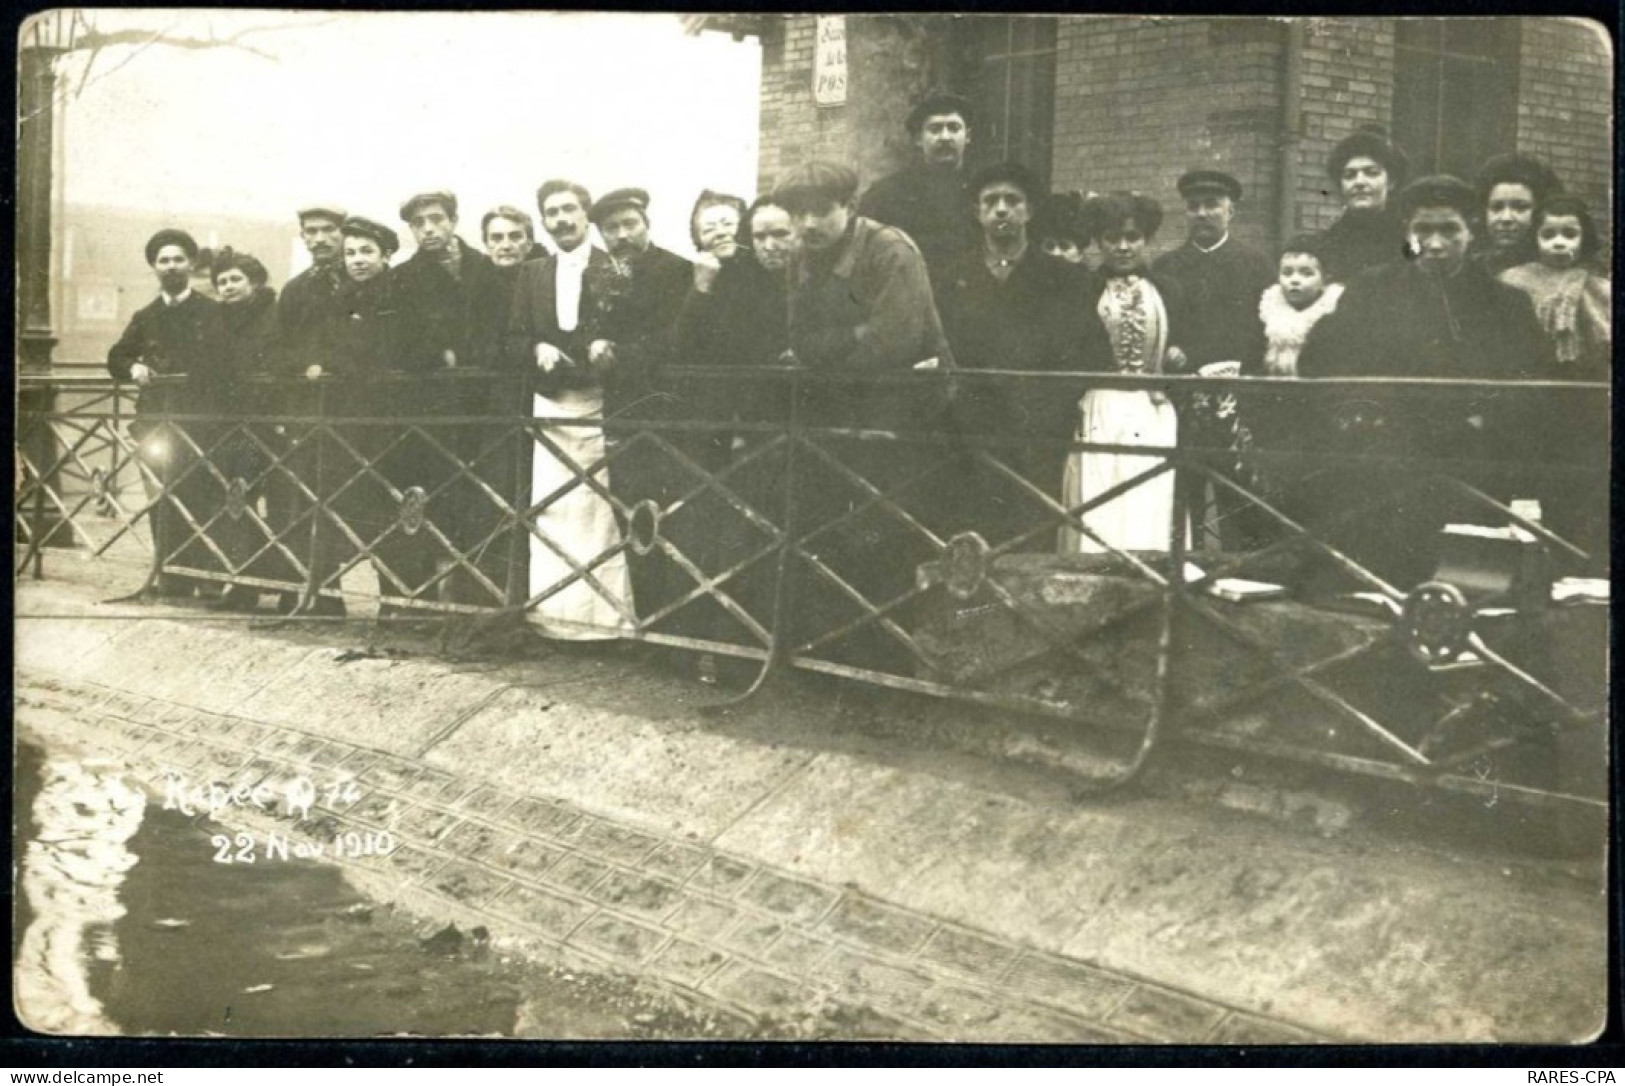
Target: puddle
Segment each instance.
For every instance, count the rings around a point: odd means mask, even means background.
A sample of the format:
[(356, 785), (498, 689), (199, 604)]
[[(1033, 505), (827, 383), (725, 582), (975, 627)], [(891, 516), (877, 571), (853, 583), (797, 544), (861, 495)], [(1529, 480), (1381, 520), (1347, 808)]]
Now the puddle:
[(360, 895), (335, 868), (312, 860), (244, 865), (214, 863), (217, 824), (164, 809), (126, 780), (117, 762), (62, 756), (19, 744), (16, 757), (14, 829), (21, 848), (13, 942), (15, 1004), (24, 1023), (40, 1032), (75, 1035), (159, 1035), (255, 1037), (490, 1036), (632, 1039), (715, 1036), (722, 1024), (617, 978), (576, 974), (505, 956), (482, 932), (424, 925)]

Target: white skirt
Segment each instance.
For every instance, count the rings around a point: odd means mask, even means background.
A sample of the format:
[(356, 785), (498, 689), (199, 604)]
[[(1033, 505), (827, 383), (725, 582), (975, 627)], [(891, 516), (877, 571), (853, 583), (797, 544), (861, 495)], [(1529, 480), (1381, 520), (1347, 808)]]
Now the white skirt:
[[(624, 551), (590, 569), (590, 579), (581, 576), (565, 557), (584, 567), (621, 543), (621, 532), (609, 500), (577, 478), (577, 468), (588, 471), (598, 487), (608, 490), (608, 467), (590, 471), (605, 455), (604, 431), (588, 426), (543, 426), (542, 431), (575, 466), (561, 460), (549, 447), (538, 441), (534, 444), (531, 504), (548, 503), (533, 515), (534, 528), (547, 542), (532, 534), (529, 541), (529, 585), (531, 598), (565, 584), (530, 610), (526, 617), (547, 636), (569, 640), (610, 640), (629, 630), (632, 599), (627, 562)], [(571, 390), (552, 398), (535, 395), (534, 414), (539, 417), (600, 418), (603, 398), (599, 390)]]
[[(1081, 416), (1078, 441), (1104, 444), (1174, 446), (1177, 440), (1177, 414), (1172, 404), (1154, 402), (1150, 393), (1138, 390), (1098, 389), (1087, 392), (1080, 402)], [(1121, 550), (1165, 552), (1169, 549), (1176, 473), (1170, 471), (1138, 485), (1079, 518), (1105, 542)], [(1157, 466), (1162, 457), (1082, 451), (1068, 456), (1063, 484), (1063, 503), (1071, 508)], [(1061, 530), (1061, 553), (1100, 553), (1104, 548), (1069, 525)]]

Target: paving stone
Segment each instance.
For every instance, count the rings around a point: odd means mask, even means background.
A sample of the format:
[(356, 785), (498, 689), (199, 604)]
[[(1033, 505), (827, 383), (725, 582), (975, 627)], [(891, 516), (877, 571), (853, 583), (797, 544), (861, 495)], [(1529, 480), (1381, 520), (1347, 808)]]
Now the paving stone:
[(765, 959), (768, 950), (786, 929), (780, 919), (766, 918), (754, 913), (743, 914), (736, 928), (727, 934), (726, 941), (730, 946), (749, 956)]
[(609, 870), (608, 866), (577, 855), (566, 855), (546, 874), (546, 880), (555, 885), (583, 893), (589, 890)]
[(562, 941), (593, 909), (590, 905), (568, 899), (550, 892), (522, 885), (514, 884), (508, 892), (491, 906), (493, 911), (528, 925), (554, 940)]
[(673, 913), (665, 919), (665, 925), (673, 930), (714, 940), (721, 936), (738, 914), (738, 910), (731, 905), (691, 896), (683, 899)]
[(491, 851), (485, 859), (491, 865), (528, 879), (540, 879), (568, 854), (559, 849), (531, 838), (522, 838), (509, 835), (506, 844)]
[(1016, 963), (1002, 983), (1011, 992), (1042, 1002), (1049, 1003), (1097, 1022), (1104, 1022), (1135, 986), (1130, 982), (1086, 965), (1029, 953)]
[(457, 855), (489, 863), (492, 854), (508, 848), (518, 840), (508, 831), (470, 821), (463, 821), (448, 833), (442, 843), (444, 849)]
[(368, 771), (376, 766), (382, 761), (384, 756), (374, 751), (356, 748), (349, 754), (341, 765), (344, 770), (359, 778), (365, 779)]
[(327, 776), (332, 776), (334, 771), (350, 757), (353, 749), (347, 744), (330, 741), (323, 742), (311, 757), (312, 764), (317, 768), (325, 771)]
[(637, 867), (660, 843), (659, 839), (630, 828), (600, 819), (585, 816), (560, 834), (560, 839), (578, 850), (606, 860)]
[(935, 926), (934, 921), (862, 898), (849, 895), (839, 903), (834, 911), (819, 927), (838, 936), (901, 955), (909, 955), (923, 944)]
[(803, 975), (816, 968), (818, 964), (831, 951), (832, 945), (793, 931), (785, 931), (761, 956), (767, 961), (797, 975)]
[(917, 1005), (932, 985), (931, 979), (914, 972), (885, 964), (838, 947), (816, 967), (815, 974), (834, 984), (840, 997), (878, 1000), (888, 1004)]
[(385, 862), (405, 881), (413, 881), (431, 873), (445, 862), (442, 858), (410, 845), (400, 845), (385, 858)]
[(945, 1029), (949, 1036), (956, 1037), (973, 1028), (985, 1026), (993, 1022), (1000, 1016), (1001, 1008), (993, 997), (965, 989), (938, 986), (930, 989), (925, 993), (917, 1009), (918, 1016)]
[(509, 808), (504, 817), (526, 831), (545, 836), (554, 836), (566, 829), (580, 817), (578, 813), (562, 806), (531, 798), (524, 798)]
[(378, 828), (393, 828), (397, 819), (405, 808), (404, 801), (385, 793), (372, 793), (344, 812), (350, 817), (364, 821)]
[(331, 813), (319, 812), (302, 820), (296, 824), (299, 830), (317, 840), (325, 843), (331, 849), (331, 842), (337, 834), (348, 832), (365, 832), (355, 825), (347, 822)]
[(292, 750), (289, 756), (304, 766), (313, 767), (321, 764), (318, 759), (325, 753), (326, 745), (324, 741), (315, 737), (306, 736), (298, 741)]
[(786, 878), (761, 869), (741, 893), (742, 899), (772, 912), (791, 917), (805, 923), (816, 921), (838, 897), (837, 891), (798, 880)]
[(430, 845), (439, 846), (445, 837), (460, 821), (459, 816), (415, 805), (403, 807), (391, 828), (399, 833), (404, 833)]
[(1159, 1040), (1183, 1042), (1193, 1042), (1203, 1039), (1225, 1013), (1223, 1008), (1174, 993), (1141, 985), (1136, 988), (1108, 1020), (1108, 1024), (1122, 1027)]
[(705, 990), (758, 1013), (790, 1012), (809, 1004), (813, 997), (813, 991), (793, 981), (735, 961), (725, 966), (705, 983)]
[(449, 787), (459, 785), (456, 777), (443, 771), (425, 768), (405, 784), (404, 790), (415, 798), (422, 800), (435, 801)]
[(711, 855), (691, 877), (690, 884), (695, 887), (711, 891), (726, 896), (733, 894), (750, 876), (754, 870), (752, 866), (727, 856)]
[(675, 939), (651, 959), (648, 967), (652, 972), (689, 987), (698, 988), (707, 976), (726, 959), (726, 955), (714, 949), (682, 939)]
[(706, 860), (708, 853), (704, 850), (672, 842), (662, 845), (643, 860), (639, 866), (648, 873), (663, 876), (681, 883), (695, 873)]
[(456, 804), (469, 812), (483, 817), (496, 818), (515, 802), (512, 794), (487, 786), (478, 786), (458, 799)]
[(1322, 1043), (1321, 1039), (1310, 1033), (1285, 1024), (1258, 1018), (1232, 1011), (1205, 1040), (1205, 1043), (1235, 1045), (1277, 1045)]
[(600, 903), (657, 918), (669, 911), (681, 892), (676, 884), (617, 870), (612, 870), (592, 888), (591, 896)]
[(922, 960), (989, 983), (994, 983), (1020, 951), (1017, 947), (1001, 943), (983, 936), (944, 926), (938, 929), (918, 955)]
[(989, 1022), (968, 1024), (954, 1040), (999, 1043), (1060, 1044), (1095, 1044), (1100, 1045), (1134, 1043), (1143, 1039), (1051, 1009), (1026, 1005), (1005, 1005), (997, 1018)]
[(262, 752), (268, 756), (279, 759), (286, 759), (307, 737), (279, 728), (270, 735), (260, 748)]
[(387, 755), (379, 755), (374, 763), (358, 774), (363, 781), (372, 788), (398, 792), (404, 792), (420, 771), (420, 767), (400, 759)]
[(497, 874), (468, 863), (453, 861), (435, 872), (426, 882), (430, 888), (462, 904), (479, 906), (495, 897), (508, 887), (509, 882)]
[[(272, 733), (272, 729), (254, 722), (235, 717), (232, 733), (233, 740), (246, 748), (258, 748), (265, 742)], [(334, 744), (337, 749), (347, 749)]]
[(597, 950), (625, 962), (642, 963), (666, 939), (666, 935), (658, 929), (607, 914), (601, 913), (586, 921), (572, 933), (568, 941), (573, 945)]

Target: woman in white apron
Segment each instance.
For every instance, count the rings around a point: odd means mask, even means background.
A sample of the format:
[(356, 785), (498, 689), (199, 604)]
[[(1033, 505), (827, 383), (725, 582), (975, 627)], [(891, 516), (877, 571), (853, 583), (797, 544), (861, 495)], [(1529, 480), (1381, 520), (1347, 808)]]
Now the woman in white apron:
[[(1102, 256), (1102, 290), (1095, 304), (1110, 337), (1117, 373), (1153, 374), (1180, 367), (1184, 358), (1171, 342), (1167, 286), (1153, 281), (1146, 273), (1146, 246), (1162, 220), (1158, 203), (1139, 194), (1115, 193), (1092, 200), (1090, 210)], [(1101, 542), (1068, 525), (1061, 530), (1061, 553), (1096, 553), (1106, 550), (1100, 543), (1125, 551), (1166, 552), (1169, 548), (1176, 473), (1170, 471), (1138, 485), (1080, 517)], [(1088, 391), (1080, 401), (1079, 441), (1099, 444), (1173, 447), (1177, 440), (1177, 412), (1164, 394), (1145, 390), (1101, 388)], [(1159, 456), (1083, 451), (1069, 456), (1063, 487), (1063, 503), (1072, 508), (1157, 466)]]

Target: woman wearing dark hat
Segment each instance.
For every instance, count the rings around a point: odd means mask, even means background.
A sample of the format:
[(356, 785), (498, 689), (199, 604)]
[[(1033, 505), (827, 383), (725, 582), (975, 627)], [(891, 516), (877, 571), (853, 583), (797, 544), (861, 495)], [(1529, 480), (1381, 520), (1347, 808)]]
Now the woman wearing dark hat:
[(1088, 265), (1089, 231), (1084, 212), (1085, 196), (1077, 190), (1050, 194), (1039, 202), (1033, 218), (1032, 235), (1037, 241), (1041, 251), (1075, 265)]
[[(265, 413), (263, 390), (252, 387), (247, 378), (272, 374), (280, 362), (281, 331), (276, 306), (276, 292), (268, 285), (269, 275), (263, 264), (251, 255), (226, 247), (215, 253), (212, 265), (213, 285), (219, 302), (221, 349), (218, 397), (227, 420), (241, 428), (226, 437), (214, 458), (226, 479), (242, 479), (248, 484), (247, 501), (254, 505), (267, 482), (264, 477), (271, 464), (260, 443), (275, 449), (282, 438), (268, 427), (254, 427), (254, 437), (247, 434), (246, 416)], [(267, 545), (270, 538), (261, 534), (248, 517), (217, 519), (222, 549), (236, 566)], [(246, 571), (257, 577), (292, 580), (296, 573), (273, 546), (254, 570)], [(254, 610), (259, 590), (245, 585), (233, 585), (221, 600), (229, 610)], [(298, 546), (296, 540), (285, 535), (280, 542), (291, 548)], [(286, 525), (272, 525), (271, 533), (281, 532)]]
[(1533, 218), (1535, 209), (1549, 198), (1563, 192), (1563, 185), (1553, 171), (1537, 158), (1520, 152), (1494, 156), (1481, 167), (1476, 182), (1483, 213), (1483, 232), (1473, 255), (1493, 276), (1518, 265), (1536, 261), (1538, 256), (1533, 238)]
[[(1183, 369), (1185, 357), (1177, 342), (1182, 328), (1178, 289), (1170, 281), (1149, 275), (1146, 248), (1163, 220), (1158, 202), (1139, 193), (1115, 192), (1089, 200), (1086, 207), (1103, 259), (1097, 294), (1089, 299), (1109, 335), (1114, 368), (1117, 373), (1153, 375)], [(1176, 476), (1171, 472), (1140, 484), (1082, 517), (1099, 541), (1070, 527), (1062, 528), (1061, 553), (1099, 553), (1105, 544), (1125, 551), (1166, 551), (1169, 547)], [(1099, 388), (1088, 391), (1080, 401), (1079, 441), (1097, 444), (1172, 447), (1177, 443), (1178, 425), (1175, 408), (1162, 394), (1138, 389)], [(1157, 466), (1156, 456), (1087, 451), (1069, 456), (1063, 484), (1063, 504), (1073, 508)]]
[(1386, 129), (1376, 125), (1364, 125), (1334, 147), (1328, 161), (1328, 175), (1343, 199), (1344, 213), (1320, 237), (1328, 276), (1344, 282), (1365, 269), (1404, 257), (1404, 232), (1397, 215), (1391, 210), (1389, 196), (1406, 182), (1409, 164), (1406, 155), (1388, 139)]

